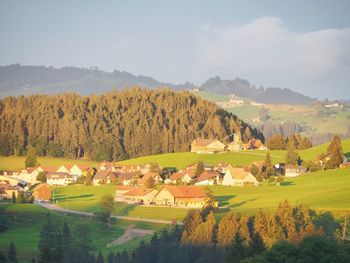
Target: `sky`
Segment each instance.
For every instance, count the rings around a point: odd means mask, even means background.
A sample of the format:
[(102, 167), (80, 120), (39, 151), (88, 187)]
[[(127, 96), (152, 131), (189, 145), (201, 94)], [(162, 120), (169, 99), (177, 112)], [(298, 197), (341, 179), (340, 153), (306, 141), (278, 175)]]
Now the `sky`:
[(215, 76), (219, 76), (224, 79), (244, 78), (256, 86), (288, 88), (313, 97), (335, 99), (350, 99), (350, 1), (333, 0), (283, 1), (262, 0), (250, 1), (195, 1), (188, 0), (166, 1), (145, 0), (113, 1), (64, 1), (34, 0), (30, 1), (10, 0), (1, 0), (0, 5), (0, 66), (18, 63), (25, 65), (41, 65), (58, 67), (71, 66), (83, 67), (96, 66), (100, 69), (111, 72), (115, 69), (152, 77), (162, 82), (181, 83), (188, 81), (198, 85)]

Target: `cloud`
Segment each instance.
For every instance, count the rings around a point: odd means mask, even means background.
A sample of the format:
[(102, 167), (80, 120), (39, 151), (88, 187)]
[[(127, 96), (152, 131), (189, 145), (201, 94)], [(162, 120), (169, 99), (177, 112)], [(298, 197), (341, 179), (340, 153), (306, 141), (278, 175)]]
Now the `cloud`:
[(335, 89), (332, 95), (346, 94), (350, 97), (349, 85), (350, 81), (350, 28), (340, 29), (329, 29), (299, 33), (289, 31), (281, 19), (272, 17), (263, 17), (243, 25), (214, 26), (210, 25), (202, 28), (197, 45), (197, 74), (203, 77), (211, 76), (217, 74), (227, 78), (244, 77), (254, 83), (266, 86), (277, 86), (290, 88), (317, 97), (330, 95), (329, 88)]

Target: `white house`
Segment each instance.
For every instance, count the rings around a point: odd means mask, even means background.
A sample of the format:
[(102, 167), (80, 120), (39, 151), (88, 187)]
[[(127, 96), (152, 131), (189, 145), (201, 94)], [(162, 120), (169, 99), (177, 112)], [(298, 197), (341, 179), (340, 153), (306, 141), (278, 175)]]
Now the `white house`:
[(172, 174), (169, 178), (165, 180), (165, 183), (168, 184), (175, 184), (180, 180), (184, 183), (188, 184), (192, 182), (195, 176), (195, 175), (192, 170), (187, 170), (183, 171), (181, 170), (177, 172)]
[(207, 185), (211, 185), (220, 184), (220, 174), (217, 172), (216, 171), (212, 172), (204, 171), (196, 180), (196, 181), (195, 185), (199, 185), (202, 186)]
[(67, 173), (61, 172), (48, 172), (46, 176), (48, 185), (52, 185), (65, 186), (73, 182), (73, 179), (71, 175)]
[(222, 181), (222, 185), (231, 186), (243, 186), (246, 184), (257, 185), (255, 186), (259, 185), (259, 183), (255, 177), (249, 172), (245, 171), (243, 168), (233, 168), (230, 164), (226, 170), (226, 171)]

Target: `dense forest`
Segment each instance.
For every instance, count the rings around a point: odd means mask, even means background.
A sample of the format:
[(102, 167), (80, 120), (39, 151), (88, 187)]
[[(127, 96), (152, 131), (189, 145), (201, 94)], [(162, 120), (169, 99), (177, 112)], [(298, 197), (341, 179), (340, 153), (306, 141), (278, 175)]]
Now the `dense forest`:
[(214, 138), (222, 138), (236, 131), (241, 131), (243, 142), (253, 137), (264, 140), (263, 135), (257, 130), (252, 128), (235, 116), (223, 110), (213, 103), (201, 99), (188, 92), (175, 92), (165, 89), (150, 90), (137, 88), (115, 91), (101, 95), (82, 96), (72, 93), (61, 94), (56, 96), (42, 95), (35, 95), (27, 97), (7, 97), (0, 101), (0, 155), (24, 155), (29, 146), (35, 147), (38, 155), (43, 156), (47, 155), (57, 157), (82, 158), (98, 160), (119, 160), (133, 157), (170, 152), (188, 151), (192, 140), (197, 137)]

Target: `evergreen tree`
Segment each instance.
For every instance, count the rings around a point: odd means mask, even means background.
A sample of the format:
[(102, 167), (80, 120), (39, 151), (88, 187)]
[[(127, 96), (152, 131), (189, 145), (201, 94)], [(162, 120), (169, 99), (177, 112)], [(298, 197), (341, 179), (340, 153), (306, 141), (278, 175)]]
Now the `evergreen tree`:
[(6, 263), (7, 261), (5, 254), (1, 249), (0, 251), (0, 263)]
[(244, 259), (248, 257), (250, 252), (248, 247), (244, 244), (246, 243), (244, 238), (238, 233), (236, 233), (229, 248), (226, 258), (226, 262), (231, 263), (239, 263)]
[(13, 242), (11, 242), (8, 249), (7, 259), (9, 263), (16, 263), (18, 262), (17, 258), (17, 254), (15, 246)]
[(30, 146), (27, 152), (25, 161), (25, 165), (26, 169), (28, 167), (35, 167), (37, 164), (37, 156), (35, 148), (34, 148)]
[(197, 163), (196, 171), (195, 172), (195, 176), (197, 176), (197, 177), (203, 173), (204, 171), (204, 165), (203, 161), (201, 161)]
[(8, 227), (7, 221), (4, 215), (2, 210), (0, 210), (0, 232), (1, 232), (5, 231)]
[(39, 260), (38, 263), (44, 263), (51, 262), (50, 250), (47, 245), (43, 245), (41, 249), (40, 250)]
[(235, 213), (231, 212), (223, 216), (218, 226), (218, 230), (217, 239), (219, 245), (224, 246), (231, 244), (233, 238), (238, 231), (239, 229), (239, 223), (240, 217), (235, 214)]
[(197, 227), (202, 223), (202, 218), (200, 214), (200, 211), (196, 210), (189, 210), (186, 215), (183, 221), (183, 226), (182, 241), (186, 242), (190, 241), (191, 237), (194, 233), (195, 232)]
[(326, 167), (329, 168), (337, 168), (343, 161), (343, 152), (341, 142), (341, 140), (339, 136), (334, 136), (332, 140), (327, 149), (327, 155), (329, 158), (329, 159), (326, 163)]
[(49, 249), (49, 251), (54, 248), (56, 247), (57, 241), (57, 232), (52, 222), (51, 215), (50, 213), (47, 213), (46, 219), (46, 223), (43, 225), (41, 230), (40, 233), (39, 250), (42, 251), (45, 247)]
[(296, 149), (292, 147), (288, 147), (287, 152), (285, 158), (285, 163), (288, 164), (292, 165), (296, 165), (299, 159), (300, 159), (299, 154), (294, 150)]
[(102, 254), (103, 253), (99, 252), (95, 262), (98, 263), (104, 263), (104, 259)]

